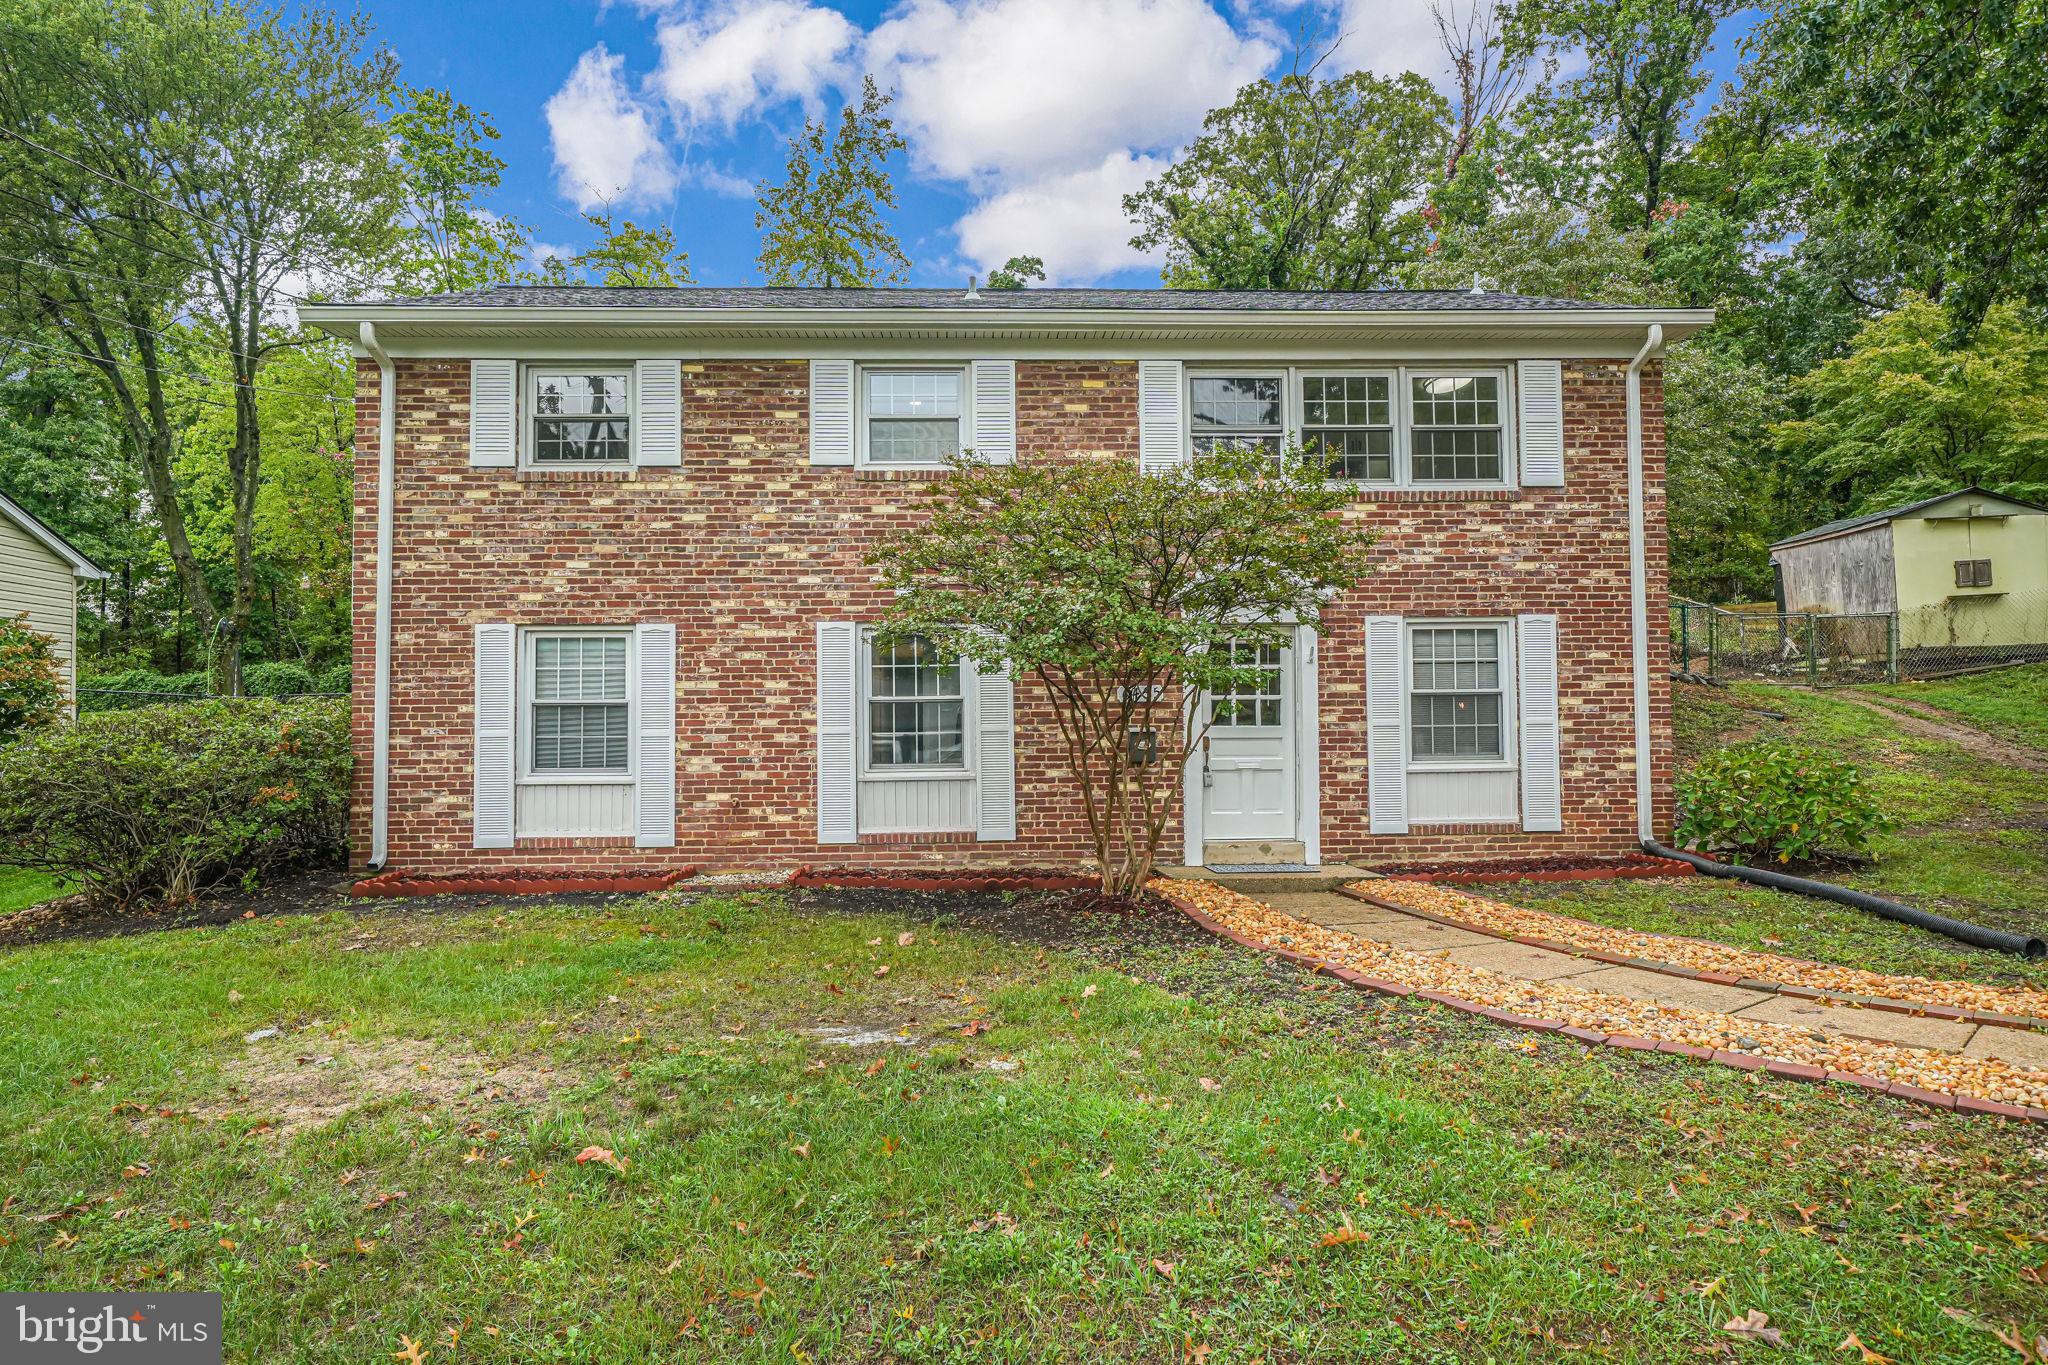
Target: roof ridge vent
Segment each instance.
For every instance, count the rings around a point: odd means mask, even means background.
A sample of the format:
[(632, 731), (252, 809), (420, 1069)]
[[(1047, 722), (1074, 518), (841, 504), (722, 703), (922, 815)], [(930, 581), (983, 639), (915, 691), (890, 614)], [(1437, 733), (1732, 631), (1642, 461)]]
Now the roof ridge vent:
[(1475, 295), (1479, 295), (1484, 293), (1481, 283), (1480, 275), (1475, 271), (1473, 278), (1470, 294)]

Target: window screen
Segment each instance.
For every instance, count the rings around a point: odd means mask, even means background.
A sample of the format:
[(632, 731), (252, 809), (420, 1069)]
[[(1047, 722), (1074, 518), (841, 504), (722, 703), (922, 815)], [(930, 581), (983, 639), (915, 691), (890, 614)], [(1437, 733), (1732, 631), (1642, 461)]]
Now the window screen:
[(1503, 757), (1503, 695), (1500, 629), (1490, 627), (1418, 628), (1411, 632), (1411, 756), (1418, 760), (1497, 760)]
[(533, 641), (531, 686), (532, 772), (627, 772), (628, 765), (627, 641), (621, 637), (573, 637), (543, 636)]

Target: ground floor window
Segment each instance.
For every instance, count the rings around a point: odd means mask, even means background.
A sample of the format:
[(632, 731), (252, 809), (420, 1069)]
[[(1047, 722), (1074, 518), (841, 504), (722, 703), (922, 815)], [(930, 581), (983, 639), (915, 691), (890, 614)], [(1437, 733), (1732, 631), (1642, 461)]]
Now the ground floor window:
[(1505, 683), (1504, 678), (1505, 628), (1498, 625), (1412, 626), (1410, 633), (1411, 688), (1410, 697), (1411, 759), (1425, 762), (1483, 762), (1504, 760)]
[(530, 636), (526, 653), (529, 724), (528, 768), (534, 775), (606, 774), (624, 776), (629, 771), (628, 748), (627, 639), (623, 634), (581, 635), (548, 633)]
[(1256, 667), (1258, 680), (1249, 686), (1212, 694), (1212, 723), (1218, 727), (1277, 727), (1282, 725), (1283, 690), (1281, 652), (1278, 647), (1234, 641), (1228, 646), (1232, 667)]
[(965, 768), (965, 705), (960, 662), (945, 656), (930, 642), (919, 635), (885, 644), (869, 641), (869, 666), (867, 755), (870, 769)]

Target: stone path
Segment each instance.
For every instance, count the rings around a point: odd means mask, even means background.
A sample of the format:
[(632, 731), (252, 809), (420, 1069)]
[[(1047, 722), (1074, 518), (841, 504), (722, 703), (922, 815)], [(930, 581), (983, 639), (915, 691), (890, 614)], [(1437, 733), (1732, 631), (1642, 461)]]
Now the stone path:
[(1530, 981), (1568, 981), (1574, 986), (1641, 1002), (1722, 1013), (1733, 1019), (1803, 1028), (1821, 1035), (1849, 1037), (2004, 1061), (2024, 1067), (2048, 1068), (2048, 1032), (1825, 1003), (1758, 989), (1699, 981), (1626, 966), (1617, 966), (1569, 953), (1520, 944), (1425, 919), (1330, 892), (1267, 893), (1259, 898), (1280, 913), (1409, 952), (1440, 955), (1449, 961)]

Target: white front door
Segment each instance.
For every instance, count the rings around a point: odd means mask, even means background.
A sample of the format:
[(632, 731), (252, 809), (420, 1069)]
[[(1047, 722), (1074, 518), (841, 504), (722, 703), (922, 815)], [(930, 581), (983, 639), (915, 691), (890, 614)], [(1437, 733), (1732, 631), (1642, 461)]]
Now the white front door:
[(1214, 717), (1207, 741), (1202, 836), (1208, 842), (1296, 839), (1295, 706), (1292, 649), (1237, 644), (1238, 663), (1257, 662), (1260, 680), (1254, 688), (1207, 698)]

